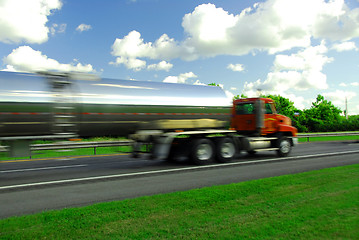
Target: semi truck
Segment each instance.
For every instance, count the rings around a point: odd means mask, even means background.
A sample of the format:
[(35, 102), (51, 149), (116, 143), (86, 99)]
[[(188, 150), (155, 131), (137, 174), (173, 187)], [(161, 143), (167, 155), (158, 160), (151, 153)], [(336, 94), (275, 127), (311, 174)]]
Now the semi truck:
[(29, 155), (31, 141), (38, 139), (53, 139), (82, 138), (100, 136), (122, 136), (133, 140), (133, 157), (139, 157), (143, 151), (143, 145), (149, 146), (147, 152), (151, 158), (172, 160), (181, 157), (189, 158), (196, 164), (205, 164), (214, 160), (221, 162), (229, 162), (238, 152), (245, 151), (251, 154), (264, 150), (276, 150), (279, 156), (287, 156), (296, 141), (296, 129), (292, 126), (289, 118), (276, 113), (274, 102), (270, 99), (262, 98), (250, 98), (231, 101), (220, 87), (131, 80), (107, 79), (87, 74), (51, 72), (27, 73), (18, 73), (2, 71), (0, 75), (0, 141), (10, 147), (10, 155), (15, 156)]
[(230, 127), (226, 129), (227, 123), (203, 119), (199, 119), (186, 121), (180, 120), (159, 120), (152, 123), (151, 126), (143, 126), (141, 130), (129, 136), (134, 140), (133, 148), (134, 150), (133, 156), (138, 158), (142, 144), (149, 144), (152, 146), (150, 153), (152, 158), (168, 159), (171, 160), (181, 156), (188, 157), (194, 163), (200, 165), (209, 163), (215, 160), (221, 163), (230, 162), (240, 151), (245, 151), (250, 154), (254, 154), (259, 151), (276, 151), (279, 157), (285, 157), (291, 152), (291, 148), (297, 143), (297, 129), (291, 125), (291, 121), (288, 117), (277, 114), (274, 101), (268, 98), (246, 98), (233, 101), (230, 118)]

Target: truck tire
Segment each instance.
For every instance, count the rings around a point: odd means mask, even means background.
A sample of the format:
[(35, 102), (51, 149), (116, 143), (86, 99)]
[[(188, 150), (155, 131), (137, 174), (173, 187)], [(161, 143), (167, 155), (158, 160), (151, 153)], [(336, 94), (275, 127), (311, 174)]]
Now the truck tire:
[(279, 157), (284, 157), (288, 156), (291, 150), (291, 145), (292, 147), (290, 140), (286, 137), (282, 137), (277, 140), (277, 145), (276, 147), (278, 148), (277, 153)]
[(212, 162), (212, 161), (214, 157), (214, 147), (213, 143), (210, 140), (202, 138), (204, 139), (197, 139), (193, 140), (191, 144), (192, 146), (190, 152), (190, 157), (191, 161), (197, 165), (203, 165)]
[(227, 137), (225, 138), (220, 138), (215, 142), (216, 146), (216, 160), (219, 162), (223, 163), (230, 162), (234, 157), (236, 153), (236, 147), (232, 139)]

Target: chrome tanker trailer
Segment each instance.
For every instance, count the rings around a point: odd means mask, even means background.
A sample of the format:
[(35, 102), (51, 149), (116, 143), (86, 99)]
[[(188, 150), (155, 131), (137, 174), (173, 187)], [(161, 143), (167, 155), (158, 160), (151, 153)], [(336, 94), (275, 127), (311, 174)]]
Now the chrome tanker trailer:
[[(140, 130), (153, 129), (154, 123), (170, 120), (165, 127), (166, 131), (180, 127), (185, 129), (197, 127), (212, 128), (228, 126), (231, 102), (220, 88), (216, 87), (184, 84), (177, 84), (143, 81), (101, 79), (90, 75), (67, 73), (41, 73), (37, 74), (5, 72), (0, 73), (0, 140), (10, 145), (12, 155), (18, 155), (22, 152), (26, 152), (30, 141), (36, 139), (60, 139), (74, 137), (109, 136), (127, 136)], [(176, 120), (181, 120), (179, 127)]]
[(161, 159), (175, 159), (182, 155), (189, 158), (196, 164), (208, 163), (215, 159), (219, 162), (229, 162), (238, 152), (245, 151), (251, 154), (264, 150), (276, 150), (279, 156), (287, 156), (296, 142), (297, 130), (291, 124), (291, 120), (287, 117), (277, 114), (273, 100), (265, 98), (250, 98), (231, 101), (220, 87), (138, 81), (100, 79), (92, 76), (67, 73), (47, 73), (33, 74), (0, 72), (0, 140), (8, 142), (13, 156), (29, 151), (30, 140), (39, 139), (100, 136), (126, 136), (133, 140), (133, 156), (138, 157), (142, 151), (142, 145), (149, 145), (149, 153), (152, 158)]

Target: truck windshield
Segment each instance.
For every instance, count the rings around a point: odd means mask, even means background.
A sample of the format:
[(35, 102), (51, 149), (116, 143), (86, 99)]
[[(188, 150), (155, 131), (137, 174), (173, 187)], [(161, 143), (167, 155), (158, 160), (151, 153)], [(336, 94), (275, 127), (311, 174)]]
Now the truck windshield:
[(237, 115), (254, 114), (255, 112), (255, 108), (254, 103), (240, 103), (236, 105), (236, 113)]
[(265, 113), (268, 114), (273, 114), (273, 110), (272, 109), (271, 104), (267, 103), (265, 105)]

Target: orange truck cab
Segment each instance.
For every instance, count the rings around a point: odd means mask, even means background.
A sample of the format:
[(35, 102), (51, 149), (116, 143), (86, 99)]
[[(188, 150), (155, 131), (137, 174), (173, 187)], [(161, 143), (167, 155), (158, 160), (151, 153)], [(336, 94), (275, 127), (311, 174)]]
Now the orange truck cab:
[[(266, 98), (249, 98), (236, 100), (233, 103), (231, 121), (231, 129), (224, 128), (223, 124), (217, 127), (206, 127), (204, 119), (200, 119), (200, 123), (193, 124), (193, 127), (189, 127), (188, 121), (180, 123), (186, 125), (187, 129), (183, 131), (159, 131), (160, 127), (154, 127), (155, 130), (145, 130), (139, 131), (130, 138), (134, 141), (133, 150), (134, 148), (133, 156), (137, 157), (141, 150), (141, 144), (152, 144), (151, 153), (151, 158), (168, 159), (176, 159), (178, 156), (190, 158), (193, 163), (201, 165), (215, 160), (222, 163), (230, 161), (244, 151), (250, 154), (255, 154), (262, 151), (276, 151), (279, 157), (285, 157), (289, 155), (293, 146), (297, 144), (297, 129), (291, 125), (291, 121), (288, 117), (277, 114), (273, 100)], [(155, 126), (151, 122), (151, 127)]]
[(297, 134), (297, 129), (291, 125), (291, 119), (283, 115), (277, 114), (274, 102), (272, 99), (266, 98), (246, 98), (244, 99), (234, 100), (233, 104), (231, 120), (231, 128), (236, 130), (238, 133), (249, 136), (288, 136), (295, 137)]

